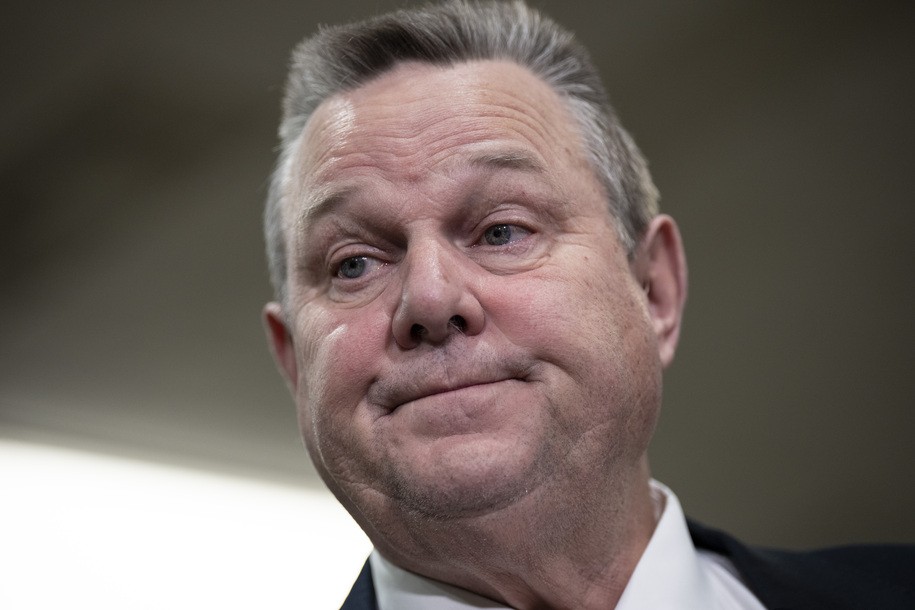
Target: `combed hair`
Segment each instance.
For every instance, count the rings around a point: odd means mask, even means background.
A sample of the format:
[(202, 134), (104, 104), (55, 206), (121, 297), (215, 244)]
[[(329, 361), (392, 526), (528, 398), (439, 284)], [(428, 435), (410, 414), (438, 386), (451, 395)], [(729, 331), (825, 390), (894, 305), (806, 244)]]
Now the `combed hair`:
[(610, 211), (616, 221), (622, 243), (630, 254), (651, 218), (658, 212), (658, 195), (644, 158), (628, 133), (623, 129), (611, 107), (597, 71), (585, 49), (577, 43), (571, 33), (519, 0), (508, 2), (478, 2), (457, 0), (389, 13), (357, 23), (322, 28), (298, 45), (292, 55), (279, 130), (280, 150), (271, 181), (265, 212), (265, 235), (271, 279), (279, 302), (286, 303), (286, 247), (283, 229), (283, 198), (287, 196), (295, 148), (308, 119), (322, 102), (335, 94), (359, 87), (402, 62), (417, 61), (446, 66), (474, 60), (511, 60), (526, 68), (550, 85), (567, 104), (581, 132), (586, 152), (607, 195)]

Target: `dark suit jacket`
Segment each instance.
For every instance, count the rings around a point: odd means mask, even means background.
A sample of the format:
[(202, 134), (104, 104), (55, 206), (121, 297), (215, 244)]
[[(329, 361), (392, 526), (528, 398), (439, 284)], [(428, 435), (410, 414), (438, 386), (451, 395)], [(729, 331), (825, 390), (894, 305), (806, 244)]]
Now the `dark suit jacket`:
[[(730, 559), (741, 574), (747, 586), (768, 609), (775, 610), (873, 610), (915, 610), (915, 547), (898, 545), (851, 546), (804, 552), (786, 551), (746, 546), (728, 535), (689, 521), (690, 534), (697, 548), (713, 551)], [(367, 561), (341, 610), (378, 610), (370, 567)]]

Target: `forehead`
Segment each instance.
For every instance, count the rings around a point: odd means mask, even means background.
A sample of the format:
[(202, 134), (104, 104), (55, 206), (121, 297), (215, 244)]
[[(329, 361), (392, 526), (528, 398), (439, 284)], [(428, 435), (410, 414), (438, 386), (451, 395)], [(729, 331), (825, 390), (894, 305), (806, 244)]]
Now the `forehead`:
[(417, 183), (471, 166), (476, 160), (489, 158), (546, 168), (550, 173), (566, 167), (587, 168), (579, 132), (566, 104), (552, 88), (528, 70), (510, 61), (478, 61), (446, 66), (410, 62), (402, 64), (358, 88), (330, 97), (316, 109), (303, 131), (293, 168), (291, 202), (295, 202), (297, 217), (343, 190), (357, 188), (366, 181), (379, 180), (389, 184)]

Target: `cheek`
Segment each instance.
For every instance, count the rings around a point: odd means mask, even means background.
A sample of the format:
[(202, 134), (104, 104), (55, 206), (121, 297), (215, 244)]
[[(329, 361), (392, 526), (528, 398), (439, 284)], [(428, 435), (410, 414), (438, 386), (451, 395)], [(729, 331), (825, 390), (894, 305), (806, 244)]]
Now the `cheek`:
[(513, 277), (504, 283), (499, 298), (488, 298), (486, 308), (501, 331), (514, 343), (542, 353), (544, 358), (568, 365), (572, 363), (585, 364), (585, 368), (593, 367), (591, 360), (596, 353), (603, 353), (608, 358), (620, 352), (630, 332), (642, 332), (647, 328), (644, 308), (635, 300), (625, 279), (615, 280), (611, 277), (595, 278), (567, 272)]
[(386, 318), (360, 311), (358, 315), (336, 315), (316, 310), (303, 310), (300, 317), (303, 321), (299, 335), (303, 340), (299, 352), (299, 379), (297, 405), (300, 428), (309, 450), (321, 452), (317, 439), (326, 447), (343, 442), (352, 442), (351, 436), (358, 427), (354, 426), (354, 419), (368, 415), (359, 406), (376, 375), (384, 353), (389, 324)]
[(586, 408), (557, 413), (571, 429), (581, 431), (603, 421), (614, 436), (622, 429), (641, 437), (652, 428), (660, 398), (660, 365), (651, 324), (637, 286), (623, 274), (599, 276), (567, 273), (527, 280), (516, 276), (515, 282), (506, 283), (502, 298), (489, 303), (494, 322), (511, 342), (524, 348), (546, 365), (543, 370), (555, 403), (590, 405)]

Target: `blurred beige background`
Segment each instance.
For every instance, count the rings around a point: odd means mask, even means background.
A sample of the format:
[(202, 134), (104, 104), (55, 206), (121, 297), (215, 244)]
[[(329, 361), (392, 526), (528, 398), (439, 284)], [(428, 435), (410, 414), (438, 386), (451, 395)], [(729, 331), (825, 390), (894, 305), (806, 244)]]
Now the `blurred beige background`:
[[(915, 149), (915, 5), (906, 3), (568, 2), (534, 2), (578, 33), (601, 67), (612, 100), (651, 163), (665, 210), (680, 220), (690, 261), (691, 293), (679, 358), (667, 377), (664, 413), (653, 448), (655, 475), (678, 492), (688, 514), (758, 543), (798, 547), (869, 540), (915, 542), (913, 316)], [(299, 443), (291, 400), (270, 360), (260, 325), (260, 306), (270, 297), (259, 225), (288, 51), (317, 24), (347, 20), (403, 4), (389, 1), (279, 2), (37, 2), (0, 8), (0, 436), (305, 486), (320, 486)]]

